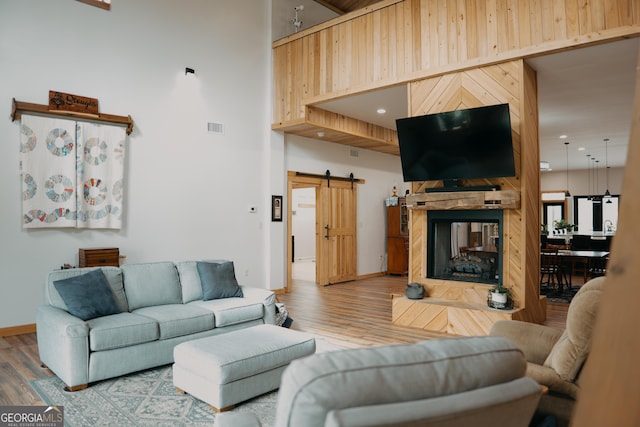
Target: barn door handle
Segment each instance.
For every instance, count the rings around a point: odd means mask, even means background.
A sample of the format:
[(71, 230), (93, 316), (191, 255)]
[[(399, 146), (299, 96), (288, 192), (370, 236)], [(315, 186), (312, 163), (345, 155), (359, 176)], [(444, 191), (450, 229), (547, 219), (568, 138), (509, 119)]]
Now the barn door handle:
[(329, 226), (328, 224), (324, 226), (325, 230), (325, 234), (324, 238), (328, 240), (329, 238)]

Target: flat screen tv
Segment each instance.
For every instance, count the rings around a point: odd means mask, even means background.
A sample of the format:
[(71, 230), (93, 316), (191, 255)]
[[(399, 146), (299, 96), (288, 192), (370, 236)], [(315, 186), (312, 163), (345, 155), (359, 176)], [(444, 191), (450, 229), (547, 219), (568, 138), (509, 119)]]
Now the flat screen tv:
[(458, 180), (505, 177), (515, 177), (515, 169), (509, 109), (508, 103), (400, 119), (396, 120), (404, 182), (443, 180), (446, 186), (457, 185)]

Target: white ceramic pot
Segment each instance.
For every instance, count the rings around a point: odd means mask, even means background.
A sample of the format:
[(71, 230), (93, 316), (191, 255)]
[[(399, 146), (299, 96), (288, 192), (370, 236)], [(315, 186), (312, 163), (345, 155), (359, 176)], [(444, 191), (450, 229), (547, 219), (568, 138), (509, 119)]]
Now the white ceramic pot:
[(507, 300), (507, 295), (506, 293), (492, 292), (491, 298), (493, 302), (494, 302), (498, 304), (506, 304)]

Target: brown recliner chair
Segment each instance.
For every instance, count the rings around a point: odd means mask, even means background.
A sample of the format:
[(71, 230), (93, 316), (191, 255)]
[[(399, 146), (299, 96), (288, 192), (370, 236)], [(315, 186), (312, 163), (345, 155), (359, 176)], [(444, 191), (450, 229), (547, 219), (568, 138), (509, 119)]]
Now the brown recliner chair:
[(489, 334), (508, 338), (523, 351), (528, 362), (526, 375), (549, 388), (549, 392), (541, 398), (537, 411), (541, 414), (555, 415), (558, 426), (568, 425), (579, 389), (579, 376), (590, 350), (593, 330), (599, 305), (602, 295), (605, 277), (599, 277), (591, 280), (581, 287), (569, 305), (565, 331), (543, 325), (511, 320), (496, 321)]

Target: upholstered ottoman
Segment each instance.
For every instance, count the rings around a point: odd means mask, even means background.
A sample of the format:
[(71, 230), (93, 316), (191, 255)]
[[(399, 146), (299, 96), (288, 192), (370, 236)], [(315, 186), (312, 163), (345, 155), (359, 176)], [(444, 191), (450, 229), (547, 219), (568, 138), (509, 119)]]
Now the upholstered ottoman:
[(178, 391), (189, 394), (210, 404), (216, 412), (231, 409), (238, 403), (279, 388), (282, 372), (292, 360), (315, 353), (315, 340), (311, 335), (270, 324), (265, 324), (179, 344), (174, 348), (173, 382)]

